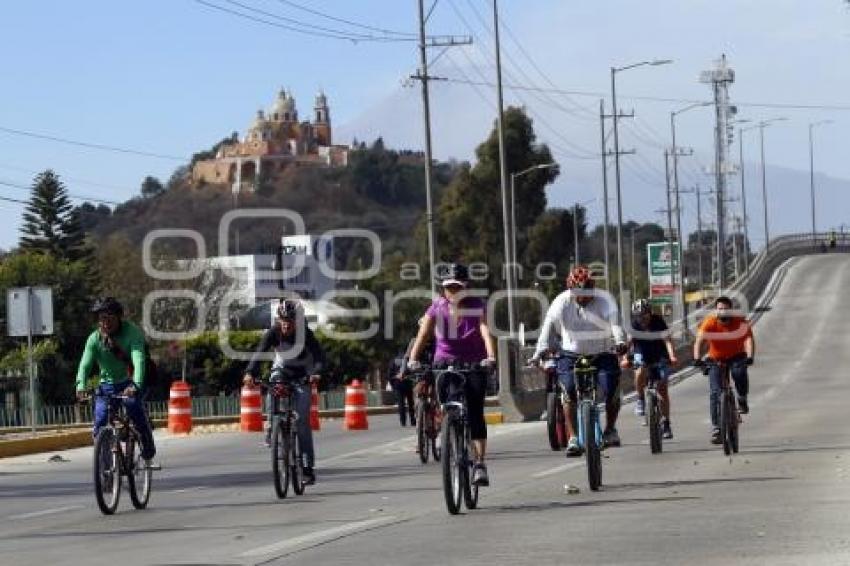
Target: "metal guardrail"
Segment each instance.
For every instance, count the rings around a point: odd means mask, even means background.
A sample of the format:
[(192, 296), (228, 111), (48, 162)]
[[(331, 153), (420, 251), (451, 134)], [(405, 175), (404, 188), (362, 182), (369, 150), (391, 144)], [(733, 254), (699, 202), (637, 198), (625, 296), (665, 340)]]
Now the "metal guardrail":
[[(43, 406), (37, 411), (37, 426), (59, 427), (73, 425), (89, 424), (93, 422), (92, 404), (77, 405)], [(238, 416), (240, 412), (239, 396), (205, 396), (192, 398), (192, 416), (196, 418)], [(29, 408), (9, 409), (0, 405), (0, 433), (19, 428), (31, 426)], [(319, 393), (319, 409), (323, 410), (344, 409), (344, 389)], [(151, 419), (168, 419), (168, 402), (164, 401), (146, 402), (147, 413)], [(383, 395), (381, 391), (367, 391), (367, 406), (374, 407), (383, 405)], [(263, 411), (267, 399), (263, 396)]]

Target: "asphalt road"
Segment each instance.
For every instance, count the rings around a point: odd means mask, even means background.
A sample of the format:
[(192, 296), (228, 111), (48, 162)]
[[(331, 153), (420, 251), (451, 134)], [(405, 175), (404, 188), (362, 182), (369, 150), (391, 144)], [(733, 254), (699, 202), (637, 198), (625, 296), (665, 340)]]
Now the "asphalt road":
[[(420, 465), (413, 449), (412, 428), (401, 429), (393, 417), (371, 418), (369, 432), (344, 432), (339, 422), (327, 423), (317, 437), (319, 483), (302, 496), (275, 499), (267, 451), (261, 447), (259, 435), (229, 433), (187, 438), (158, 437), (163, 471), (158, 474), (150, 506), (146, 511), (133, 511), (125, 492), (117, 515), (104, 518), (94, 504), (90, 476), (91, 448), (63, 452), (67, 462), (47, 463), (48, 454), (0, 461), (0, 563), (20, 565), (69, 564), (353, 564), (361, 565), (506, 564), (850, 564), (850, 427), (843, 421), (849, 395), (845, 368), (850, 367), (850, 306), (843, 300), (850, 283), (850, 256), (832, 255), (797, 259), (756, 328), (757, 356), (751, 371), (751, 412), (741, 430), (741, 453), (730, 459), (708, 441), (707, 382), (698, 374), (673, 388), (674, 440), (666, 442), (663, 454), (650, 455), (645, 429), (625, 406), (619, 427), (625, 446), (605, 451), (603, 490), (589, 492), (582, 460), (568, 460), (548, 448), (543, 423), (491, 425), (491, 487), (482, 491), (480, 509), (451, 518), (444, 509), (438, 465)], [(578, 494), (568, 493), (567, 485), (581, 488)]]

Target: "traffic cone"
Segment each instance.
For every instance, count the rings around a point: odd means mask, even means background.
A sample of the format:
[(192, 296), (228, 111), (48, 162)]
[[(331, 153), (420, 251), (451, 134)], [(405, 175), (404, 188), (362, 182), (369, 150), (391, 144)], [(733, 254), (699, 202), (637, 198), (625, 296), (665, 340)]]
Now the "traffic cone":
[(345, 395), (345, 413), (344, 428), (347, 430), (368, 430), (366, 406), (366, 392), (359, 380), (354, 379), (346, 388)]
[(313, 431), (320, 431), (320, 423), (318, 405), (318, 388), (317, 384), (313, 383), (311, 389), (311, 397), (310, 420), (310, 426)]
[(192, 428), (192, 403), (190, 389), (188, 385), (185, 381), (174, 381), (171, 386), (170, 391), (170, 398), (168, 404), (168, 431), (175, 434), (186, 434), (191, 432)]
[(241, 391), (240, 404), (240, 430), (243, 432), (261, 432), (263, 429), (263, 421), (261, 391), (259, 387), (244, 385)]

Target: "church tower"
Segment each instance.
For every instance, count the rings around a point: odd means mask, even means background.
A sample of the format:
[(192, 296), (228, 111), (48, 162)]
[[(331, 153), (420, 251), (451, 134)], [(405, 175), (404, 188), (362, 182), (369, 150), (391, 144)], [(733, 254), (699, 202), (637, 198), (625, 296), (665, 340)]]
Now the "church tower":
[(315, 113), (314, 130), (317, 143), (322, 146), (330, 146), (332, 142), (331, 131), (331, 124), (329, 108), (326, 95), (320, 90), (315, 99), (314, 109)]

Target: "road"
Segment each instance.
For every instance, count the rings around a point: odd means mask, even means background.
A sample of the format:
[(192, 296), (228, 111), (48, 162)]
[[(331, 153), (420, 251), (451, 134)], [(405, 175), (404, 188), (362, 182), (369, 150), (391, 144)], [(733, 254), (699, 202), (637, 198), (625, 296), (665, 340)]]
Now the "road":
[[(268, 457), (257, 435), (231, 433), (183, 438), (159, 437), (162, 464), (149, 510), (133, 511), (125, 492), (117, 515), (104, 518), (96, 509), (90, 485), (90, 448), (64, 452), (67, 462), (47, 463), (48, 454), (0, 461), (0, 563), (21, 565), (66, 564), (355, 564), (359, 565), (506, 564), (850, 564), (850, 428), (843, 420), (849, 396), (845, 367), (850, 367), (850, 306), (842, 299), (850, 285), (850, 257), (834, 255), (796, 259), (775, 297), (756, 327), (757, 363), (751, 369), (751, 412), (741, 430), (741, 453), (730, 459), (708, 443), (707, 382), (701, 375), (688, 378), (673, 389), (674, 440), (666, 442), (663, 454), (650, 455), (645, 432), (626, 405), (619, 424), (624, 447), (605, 451), (603, 489), (595, 494), (587, 489), (582, 460), (569, 460), (547, 448), (544, 423), (491, 425), (491, 487), (482, 491), (481, 509), (452, 517), (445, 512), (438, 465), (420, 465), (413, 450), (412, 428), (401, 429), (393, 417), (372, 417), (369, 432), (342, 432), (340, 422), (328, 422), (317, 436), (319, 483), (302, 496), (276, 500), (271, 482)], [(579, 486), (580, 494), (567, 493), (566, 485)]]

